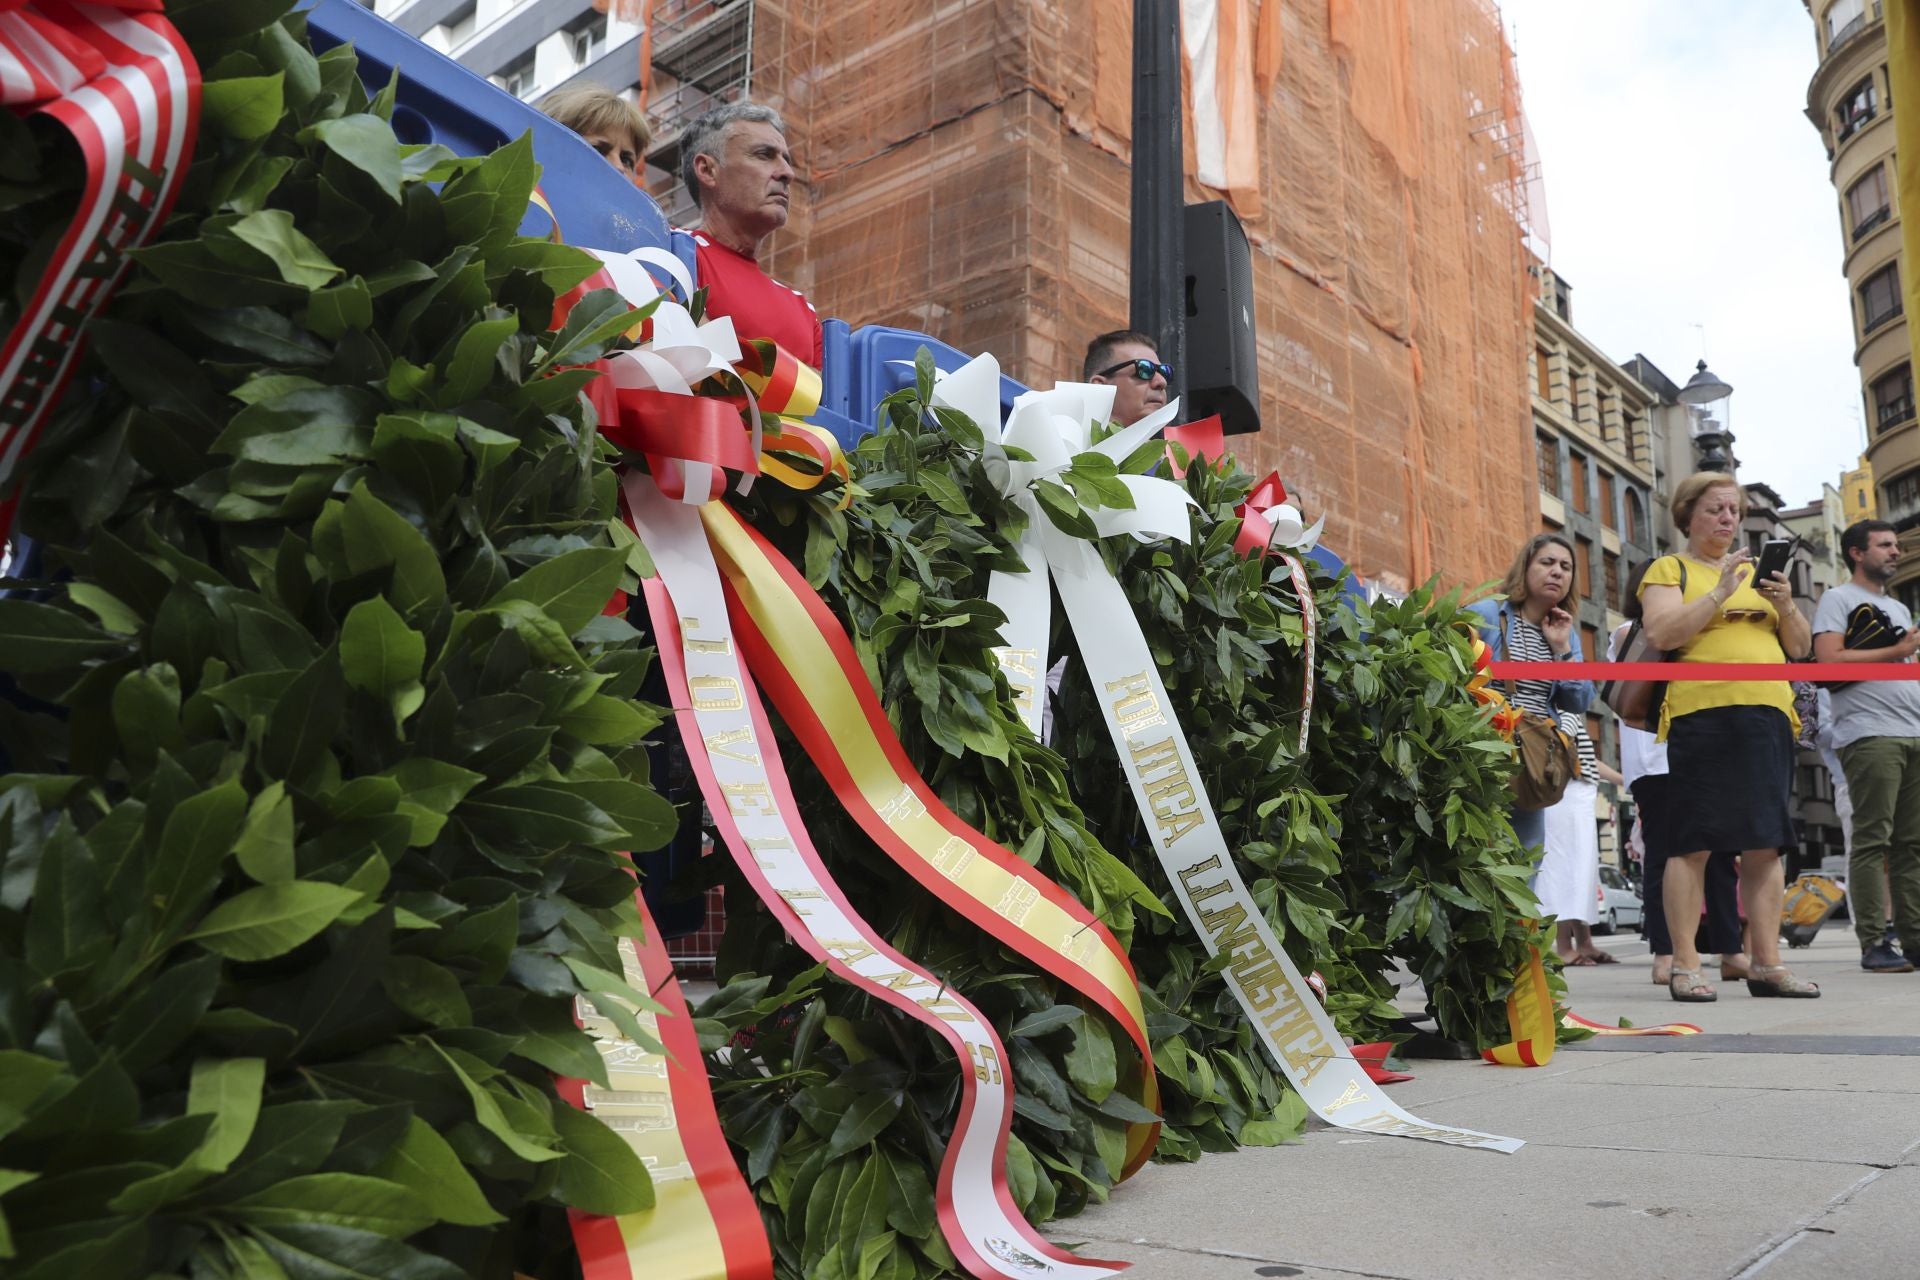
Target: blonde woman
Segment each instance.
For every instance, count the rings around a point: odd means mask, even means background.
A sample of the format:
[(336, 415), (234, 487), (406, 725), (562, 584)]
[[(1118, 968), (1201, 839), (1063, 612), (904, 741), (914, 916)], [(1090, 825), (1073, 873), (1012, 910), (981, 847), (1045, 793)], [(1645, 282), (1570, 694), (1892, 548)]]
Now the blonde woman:
[[(1788, 681), (1680, 681), (1668, 684), (1658, 734), (1668, 749), (1672, 849), (1661, 890), (1675, 954), (1668, 992), (1676, 1002), (1706, 1002), (1718, 996), (1703, 979), (1695, 938), (1703, 900), (1705, 870), (1712, 850), (1739, 850), (1741, 892), (1748, 918), (1764, 925), (1752, 930), (1746, 986), (1753, 996), (1815, 998), (1819, 986), (1795, 976), (1780, 962), (1777, 929), (1784, 889), (1779, 850), (1795, 841), (1789, 808), (1797, 718)], [(1777, 663), (1806, 656), (1811, 648), (1810, 624), (1794, 606), (1785, 573), (1754, 583), (1751, 552), (1737, 544), (1746, 507), (1745, 490), (1728, 474), (1704, 471), (1679, 482), (1671, 503), (1673, 522), (1688, 538), (1684, 552), (1655, 561), (1639, 588), (1646, 634), (1653, 646), (1673, 652), (1677, 663)]]
[(595, 85), (581, 87), (557, 90), (540, 100), (538, 110), (577, 134), (637, 187), (645, 189), (645, 154), (653, 133), (641, 109), (611, 90)]

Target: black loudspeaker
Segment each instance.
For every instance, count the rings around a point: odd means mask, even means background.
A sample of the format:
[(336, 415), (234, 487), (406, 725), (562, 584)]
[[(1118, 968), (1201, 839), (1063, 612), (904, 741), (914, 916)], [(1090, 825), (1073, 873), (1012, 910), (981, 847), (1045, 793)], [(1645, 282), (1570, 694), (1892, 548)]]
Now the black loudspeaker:
[(1260, 429), (1258, 357), (1250, 244), (1240, 222), (1223, 200), (1187, 205), (1184, 215), (1186, 415), (1189, 422), (1218, 413), (1226, 435), (1249, 433)]

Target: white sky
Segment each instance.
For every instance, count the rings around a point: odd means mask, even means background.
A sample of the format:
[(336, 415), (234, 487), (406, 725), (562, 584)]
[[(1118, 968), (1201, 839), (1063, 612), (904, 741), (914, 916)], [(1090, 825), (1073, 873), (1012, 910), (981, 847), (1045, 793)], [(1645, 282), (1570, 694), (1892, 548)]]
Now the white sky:
[(1640, 351), (1682, 385), (1704, 352), (1713, 371), (1735, 387), (1730, 414), (1743, 480), (1768, 482), (1791, 506), (1811, 502), (1854, 461), (1862, 446), (1860, 397), (1838, 209), (1819, 136), (1805, 116), (1806, 87), (1818, 61), (1813, 22), (1797, 0), (1499, 0), (1516, 48), (1526, 109), (1541, 155), (1551, 234), (1551, 264), (1573, 287), (1573, 324), (1618, 362)]

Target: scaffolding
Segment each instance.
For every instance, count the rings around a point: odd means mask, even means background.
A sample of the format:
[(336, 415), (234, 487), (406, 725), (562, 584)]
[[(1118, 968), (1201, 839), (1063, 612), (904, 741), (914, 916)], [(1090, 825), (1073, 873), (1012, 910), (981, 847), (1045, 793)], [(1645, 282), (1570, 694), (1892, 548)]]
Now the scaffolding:
[[(1527, 367), (1531, 327), (1526, 238), (1535, 232), (1529, 153), (1512, 55), (1491, 0), (1221, 0), (1283, 5), (1278, 83), (1259, 109), (1259, 208), (1242, 211), (1254, 252), (1264, 430), (1233, 445), (1251, 467), (1278, 470), (1312, 513), (1328, 515), (1328, 540), (1368, 575), (1403, 584), (1438, 573), (1453, 585), (1496, 577), (1537, 522)], [(1034, 384), (1076, 375), (1087, 337), (1127, 321), (1131, 0), (939, 0), (753, 0), (751, 89), (784, 110), (804, 180), (792, 224), (775, 242), (776, 273), (808, 291), (822, 314), (926, 330), (965, 350), (993, 351), (1013, 375)], [(1188, 200), (1218, 197), (1189, 180)]]
[(651, 74), (647, 108), (655, 133), (647, 155), (649, 165), (674, 176), (671, 188), (655, 194), (673, 225), (687, 225), (695, 213), (694, 203), (679, 179), (681, 138), (688, 124), (712, 107), (749, 96), (753, 85), (755, 0), (657, 0), (652, 10)]

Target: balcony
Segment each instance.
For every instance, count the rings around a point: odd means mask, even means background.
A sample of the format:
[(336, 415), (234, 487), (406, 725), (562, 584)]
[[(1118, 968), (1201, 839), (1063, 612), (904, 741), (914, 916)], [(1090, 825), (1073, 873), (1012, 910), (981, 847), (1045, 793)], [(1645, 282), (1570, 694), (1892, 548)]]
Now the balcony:
[(1862, 110), (1851, 111), (1843, 110), (1836, 115), (1835, 141), (1836, 148), (1873, 121), (1877, 116), (1877, 108), (1868, 107)]
[(1865, 317), (1862, 328), (1862, 335), (1863, 343), (1866, 337), (1891, 321), (1901, 318), (1903, 314), (1903, 306), (1897, 302), (1891, 308), (1876, 315)]
[(1877, 407), (1877, 430), (1884, 432), (1913, 419), (1915, 414), (1915, 403), (1911, 392), (1899, 398), (1881, 403)]
[(1830, 37), (1827, 52), (1827, 57), (1832, 57), (1839, 53), (1852, 39), (1863, 31), (1868, 23), (1864, 12), (1852, 19)]
[(1890, 207), (1884, 205), (1857, 222), (1852, 229), (1852, 239), (1858, 241), (1874, 230), (1888, 223), (1891, 217)]

